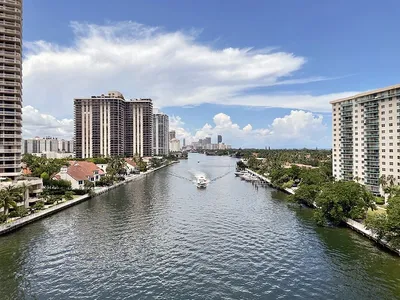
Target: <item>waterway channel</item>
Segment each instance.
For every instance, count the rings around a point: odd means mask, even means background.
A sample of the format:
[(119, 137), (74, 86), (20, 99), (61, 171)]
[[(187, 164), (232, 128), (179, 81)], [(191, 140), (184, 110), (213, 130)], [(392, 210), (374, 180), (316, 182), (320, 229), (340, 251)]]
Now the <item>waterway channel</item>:
[(133, 182), (52, 216), (29, 225), (11, 234), (0, 237), (0, 299), (295, 299), (400, 299), (400, 258), (378, 248), (370, 241), (346, 228), (317, 228), (313, 222), (311, 210), (288, 204), (285, 194), (268, 187), (257, 187), (230, 174), (210, 183), (205, 190), (198, 190), (192, 181), (196, 175), (204, 174), (209, 180), (218, 177), (234, 169), (236, 160), (228, 157), (214, 157), (191, 153), (188, 160), (158, 171), (137, 182)]

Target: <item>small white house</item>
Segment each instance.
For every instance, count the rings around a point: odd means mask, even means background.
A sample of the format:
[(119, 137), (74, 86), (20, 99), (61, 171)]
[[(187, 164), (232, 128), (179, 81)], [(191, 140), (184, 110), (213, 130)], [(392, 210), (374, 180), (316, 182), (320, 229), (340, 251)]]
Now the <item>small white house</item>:
[(84, 181), (89, 181), (95, 183), (99, 181), (105, 174), (102, 169), (101, 169), (92, 162), (80, 161), (70, 161), (68, 166), (63, 166), (60, 171), (60, 172), (55, 175), (52, 179), (61, 180), (59, 179), (66, 180), (70, 182), (73, 189), (84, 189)]

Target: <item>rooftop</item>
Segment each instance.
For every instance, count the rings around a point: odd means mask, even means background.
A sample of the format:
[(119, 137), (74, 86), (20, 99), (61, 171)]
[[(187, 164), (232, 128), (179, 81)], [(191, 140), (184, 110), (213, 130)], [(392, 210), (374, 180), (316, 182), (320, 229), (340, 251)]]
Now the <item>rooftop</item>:
[(389, 86), (387, 87), (374, 90), (372, 90), (357, 94), (356, 95), (344, 98), (337, 99), (332, 101), (330, 101), (330, 104), (338, 103), (344, 101), (351, 100), (368, 95), (382, 92), (393, 89), (400, 88), (400, 84), (396, 84), (396, 85)]

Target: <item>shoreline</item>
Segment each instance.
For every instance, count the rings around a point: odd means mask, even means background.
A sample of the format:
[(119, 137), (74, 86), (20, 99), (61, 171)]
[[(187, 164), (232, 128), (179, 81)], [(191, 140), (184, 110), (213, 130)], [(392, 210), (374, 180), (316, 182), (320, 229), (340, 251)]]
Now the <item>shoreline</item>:
[(156, 171), (174, 164), (180, 161), (174, 161), (170, 163), (154, 169), (149, 170), (143, 173), (131, 177), (127, 177), (124, 181), (120, 182), (108, 187), (101, 187), (93, 189), (95, 196), (91, 197), (87, 194), (80, 196), (72, 200), (65, 201), (61, 203), (52, 206), (48, 208), (27, 216), (14, 220), (9, 223), (5, 223), (0, 225), (0, 236), (3, 235), (8, 234), (20, 228), (36, 221), (52, 215), (58, 212), (93, 198), (97, 196), (105, 193), (111, 190), (134, 181), (141, 179), (152, 173)]
[[(345, 223), (347, 227), (373, 241), (381, 246), (385, 247), (388, 250), (395, 253), (400, 256), (400, 249), (397, 249), (393, 247), (387, 242), (378, 238), (376, 234), (373, 233), (364, 226), (363, 224), (351, 219), (347, 219)], [(257, 173), (247, 168), (246, 167), (246, 171), (247, 171), (261, 179), (263, 181), (264, 181), (270, 186), (276, 189), (284, 192), (293, 196), (295, 192), (292, 189), (286, 188), (285, 189), (273, 187), (270, 180), (264, 176)]]

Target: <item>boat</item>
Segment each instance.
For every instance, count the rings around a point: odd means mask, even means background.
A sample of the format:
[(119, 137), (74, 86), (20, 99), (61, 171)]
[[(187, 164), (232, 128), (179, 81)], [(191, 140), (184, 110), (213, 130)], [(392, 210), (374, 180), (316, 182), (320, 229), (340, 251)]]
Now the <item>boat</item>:
[(204, 176), (200, 176), (197, 180), (197, 188), (206, 188), (207, 186), (207, 180)]
[(235, 172), (234, 173), (236, 177), (246, 174), (245, 173), (247, 172), (241, 171), (237, 171)]

